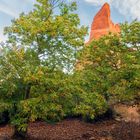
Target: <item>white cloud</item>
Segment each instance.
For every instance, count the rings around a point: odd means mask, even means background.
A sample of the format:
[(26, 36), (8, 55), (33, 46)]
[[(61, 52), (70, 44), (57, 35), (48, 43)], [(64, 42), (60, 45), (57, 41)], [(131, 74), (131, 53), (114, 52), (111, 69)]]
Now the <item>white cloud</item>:
[(2, 3), (0, 5), (0, 11), (4, 13), (13, 17), (16, 17), (17, 15), (17, 13), (13, 11), (15, 10), (13, 9), (6, 4)]
[(133, 19), (134, 19), (138, 18), (136, 19), (140, 20), (140, 0), (84, 0), (87, 2), (91, 3), (95, 5), (102, 5), (106, 2), (107, 2), (117, 9), (118, 9), (118, 10), (122, 15), (130, 17)]
[(35, 4), (36, 2), (36, 0), (26, 0), (24, 1), (30, 4)]
[(3, 31), (4, 30), (0, 29), (0, 42), (1, 42), (6, 40), (6, 36), (3, 35)]
[(101, 5), (105, 3), (106, 2), (111, 3), (112, 0), (84, 0), (95, 5)]
[(0, 12), (2, 12), (12, 17), (18, 17), (19, 13), (21, 13), (21, 12), (26, 10), (24, 9), (28, 9), (28, 7), (32, 6), (35, 2), (37, 0), (21, 0), (23, 1), (19, 0), (0, 0), (1, 1), (0, 4)]
[[(10, 22), (13, 18), (17, 18), (22, 11), (27, 12), (31, 10), (36, 0), (0, 0), (0, 14), (1, 12), (0, 17), (1, 22), (0, 25), (0, 42), (3, 41), (5, 41), (7, 37), (3, 35), (3, 30), (5, 26), (9, 26), (11, 22)], [(7, 15), (9, 16), (5, 16), (5, 14)]]

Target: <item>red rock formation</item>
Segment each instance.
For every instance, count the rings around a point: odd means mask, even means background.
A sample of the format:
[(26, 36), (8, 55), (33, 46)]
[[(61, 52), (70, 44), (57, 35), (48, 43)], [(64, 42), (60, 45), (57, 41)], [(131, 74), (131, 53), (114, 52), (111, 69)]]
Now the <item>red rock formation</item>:
[(108, 3), (105, 3), (98, 13), (96, 15), (94, 18), (93, 22), (91, 27), (90, 38), (88, 42), (90, 42), (94, 39), (98, 39), (104, 35), (108, 34), (110, 32), (116, 33), (120, 32), (120, 26), (118, 24), (114, 24), (111, 19), (110, 12), (110, 7)]

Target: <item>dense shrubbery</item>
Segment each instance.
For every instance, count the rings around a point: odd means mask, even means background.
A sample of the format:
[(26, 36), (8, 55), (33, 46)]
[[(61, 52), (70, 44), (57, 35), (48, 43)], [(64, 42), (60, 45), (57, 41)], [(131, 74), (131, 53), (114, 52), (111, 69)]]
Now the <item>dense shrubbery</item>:
[[(140, 74), (139, 68), (140, 64), (140, 55), (139, 48), (140, 40), (139, 36), (140, 32), (140, 23), (135, 21), (131, 24), (124, 24), (122, 27), (122, 34), (118, 36), (114, 35), (110, 35), (102, 38), (98, 41), (93, 41), (90, 46), (86, 46), (81, 52), (79, 60), (83, 66), (82, 71), (74, 70), (70, 72), (72, 70), (77, 58), (76, 55), (83, 44), (87, 28), (83, 27), (79, 27), (80, 23), (78, 16), (74, 12), (76, 9), (76, 3), (68, 4), (61, 2), (61, 0), (37, 0), (38, 3), (33, 11), (26, 15), (21, 13), (20, 18), (12, 22), (12, 26), (5, 29), (5, 31), (8, 35), (8, 41), (2, 46), (2, 52), (0, 58), (0, 123), (8, 122), (14, 125), (16, 129), (15, 133), (25, 134), (21, 132), (26, 132), (27, 128), (29, 122), (33, 122), (37, 120), (43, 120), (47, 122), (54, 122), (59, 121), (66, 117), (73, 116), (81, 116), (85, 119), (93, 120), (98, 116), (104, 114), (108, 109), (111, 102), (123, 101), (133, 99), (140, 96), (139, 86), (140, 82), (139, 78)], [(54, 15), (53, 11), (54, 7), (60, 7), (60, 15)]]
[(0, 125), (2, 123), (6, 123), (9, 119), (10, 115), (9, 117), (11, 110), (12, 112), (12, 104), (9, 104), (4, 102), (0, 102)]
[(83, 69), (81, 71), (83, 74), (83, 78), (87, 77), (85, 81), (87, 82), (88, 89), (95, 92), (99, 93), (106, 99), (109, 104), (113, 104), (119, 102), (126, 102), (132, 100), (132, 101), (137, 100), (139, 100), (140, 95), (140, 91), (139, 87), (140, 83), (140, 77), (139, 79), (140, 73), (140, 53), (139, 49), (140, 45), (140, 35), (139, 37), (140, 31), (140, 22), (135, 21), (130, 24), (130, 25), (126, 23), (122, 25), (121, 35), (115, 35), (111, 34), (107, 36), (101, 38), (100, 40), (92, 42), (89, 47), (85, 47), (81, 53), (81, 57), (80, 62), (83, 66), (82, 65)]

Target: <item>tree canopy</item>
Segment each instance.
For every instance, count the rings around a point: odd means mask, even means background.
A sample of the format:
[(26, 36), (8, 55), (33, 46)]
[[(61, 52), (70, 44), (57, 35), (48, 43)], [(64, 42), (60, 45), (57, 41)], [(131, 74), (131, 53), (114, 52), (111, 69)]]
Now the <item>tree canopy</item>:
[[(68, 70), (71, 68), (75, 60), (75, 56), (78, 49), (80, 47), (84, 45), (84, 36), (85, 36), (87, 32), (87, 28), (83, 26), (80, 26), (80, 20), (78, 16), (75, 12), (77, 8), (76, 3), (74, 2), (70, 4), (65, 3), (61, 0), (37, 0), (38, 3), (37, 3), (32, 11), (27, 14), (22, 13), (19, 18), (12, 21), (12, 26), (8, 27), (5, 28), (5, 32), (8, 36), (8, 43), (14, 44), (20, 48), (25, 48), (25, 49), (29, 48), (34, 51), (35, 54), (36, 52), (36, 59), (40, 59), (40, 64), (48, 66), (52, 68), (53, 69), (60, 69), (62, 70), (64, 68)], [(56, 12), (56, 7), (57, 9), (58, 12)]]
[(78, 63), (82, 65), (81, 68), (80, 72), (84, 73), (85, 80), (91, 90), (96, 91), (103, 95), (108, 100), (112, 99), (113, 102), (133, 100), (135, 98), (139, 98), (139, 76), (140, 70), (139, 72), (140, 53), (139, 49), (140, 45), (139, 41), (140, 39), (140, 35), (139, 37), (140, 31), (137, 29), (140, 29), (140, 24), (138, 21), (134, 21), (130, 24), (126, 23), (121, 25), (121, 31), (120, 35), (109, 34), (108, 36), (105, 36), (98, 40), (93, 41), (90, 45), (84, 48), (81, 53), (80, 60)]
[[(0, 123), (8, 122), (15, 126), (15, 134), (25, 135), (29, 122), (33, 122), (37, 120), (42, 120), (48, 122), (54, 122), (59, 121), (66, 117), (75, 116), (79, 116), (87, 120), (93, 120), (99, 116), (104, 114), (110, 108), (112, 104), (119, 102), (139, 101), (140, 97), (140, 29), (140, 22), (136, 21), (122, 24), (120, 35), (110, 34), (92, 42), (89, 46), (84, 45), (84, 38), (87, 32), (87, 27), (80, 25), (80, 20), (75, 11), (77, 7), (75, 2), (67, 3), (61, 0), (37, 0), (33, 10), (27, 14), (22, 13), (18, 18), (13, 20), (11, 26), (5, 28), (5, 32), (8, 36), (7, 41), (3, 44), (1, 44), (0, 65)], [(77, 69), (77, 64), (82, 65), (80, 70)]]

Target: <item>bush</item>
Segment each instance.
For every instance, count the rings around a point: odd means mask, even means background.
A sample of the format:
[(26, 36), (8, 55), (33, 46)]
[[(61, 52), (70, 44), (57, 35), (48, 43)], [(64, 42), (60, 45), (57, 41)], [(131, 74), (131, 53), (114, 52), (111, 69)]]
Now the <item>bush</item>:
[(5, 123), (7, 123), (8, 122), (10, 117), (10, 113), (12, 109), (12, 105), (9, 103), (0, 102), (0, 124)]
[[(42, 95), (36, 98), (32, 98), (27, 100), (23, 100), (18, 103), (20, 104), (17, 104), (17, 111), (15, 115), (11, 119), (12, 124), (16, 127), (19, 132), (26, 132), (27, 130), (27, 126), (28, 122), (33, 122), (37, 120), (42, 120), (50, 123), (55, 122), (57, 122), (61, 120), (65, 117), (74, 116), (81, 116), (85, 119), (90, 119), (92, 120), (97, 116), (106, 112), (108, 107), (107, 104), (106, 100), (100, 95), (96, 93), (85, 93), (87, 92), (82, 93), (82, 94), (78, 92), (76, 93), (70, 93), (64, 94), (60, 93), (52, 92), (54, 93), (47, 94)], [(65, 87), (64, 90), (66, 90)]]
[(100, 95), (96, 93), (84, 93), (86, 94), (82, 94), (81, 97), (81, 102), (80, 100), (79, 104), (77, 104), (74, 110), (74, 112), (76, 115), (80, 115), (81, 116), (86, 120), (93, 120), (98, 116), (106, 112), (108, 108), (106, 100)]
[(50, 97), (45, 95), (45, 96), (30, 99), (21, 101), (20, 102), (17, 106), (17, 112), (14, 117), (11, 118), (11, 122), (15, 127), (16, 125), (17, 131), (21, 132), (25, 132), (27, 131), (27, 127), (29, 122), (33, 122), (37, 120), (43, 120), (47, 122), (54, 122), (59, 121), (64, 117), (64, 113), (62, 107), (58, 102), (58, 98), (54, 95)]

